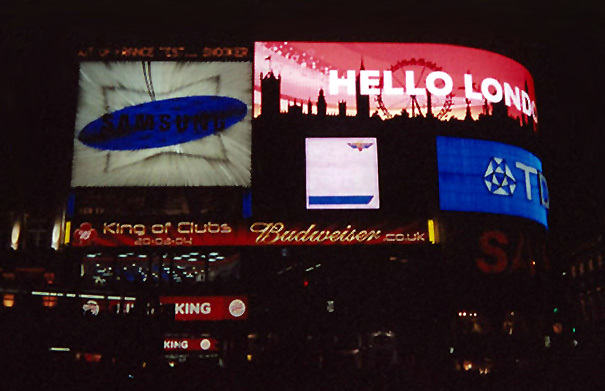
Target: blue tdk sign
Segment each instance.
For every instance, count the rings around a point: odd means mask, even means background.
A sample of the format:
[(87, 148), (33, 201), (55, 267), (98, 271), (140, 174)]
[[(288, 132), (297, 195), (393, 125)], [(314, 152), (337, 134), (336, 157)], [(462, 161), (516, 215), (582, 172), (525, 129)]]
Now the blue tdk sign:
[(547, 227), (547, 210), (550, 206), (546, 179), (542, 173), (542, 165), (539, 159), (527, 151), (518, 147), (490, 141), (443, 137), (437, 137), (437, 146), (440, 204), (441, 210), (479, 212), (513, 215), (531, 219), (540, 223)]

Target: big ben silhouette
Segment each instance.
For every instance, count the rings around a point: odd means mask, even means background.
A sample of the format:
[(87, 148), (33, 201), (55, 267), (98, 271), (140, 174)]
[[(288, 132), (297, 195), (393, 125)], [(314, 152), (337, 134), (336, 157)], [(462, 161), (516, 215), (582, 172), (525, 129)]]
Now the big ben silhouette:
[(279, 115), (280, 113), (281, 78), (281, 74), (277, 78), (271, 69), (264, 77), (262, 73), (260, 74), (261, 86), (261, 115), (272, 116)]

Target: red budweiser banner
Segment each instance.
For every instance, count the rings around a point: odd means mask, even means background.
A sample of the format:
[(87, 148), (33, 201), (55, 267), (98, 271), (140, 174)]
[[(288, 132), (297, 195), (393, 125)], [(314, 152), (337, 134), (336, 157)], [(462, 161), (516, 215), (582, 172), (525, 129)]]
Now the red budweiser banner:
[(81, 222), (73, 232), (71, 242), (73, 246), (99, 246), (106, 247), (129, 246), (199, 246), (212, 245), (219, 246), (242, 245), (341, 245), (364, 244), (425, 244), (434, 242), (433, 235), (429, 231), (427, 222), (414, 222), (406, 224), (381, 223), (367, 224), (358, 223), (336, 224), (322, 224), (313, 222), (303, 223), (287, 223), (280, 221), (255, 222), (234, 224), (225, 222), (215, 222), (173, 221), (158, 223), (113, 220), (98, 222)]

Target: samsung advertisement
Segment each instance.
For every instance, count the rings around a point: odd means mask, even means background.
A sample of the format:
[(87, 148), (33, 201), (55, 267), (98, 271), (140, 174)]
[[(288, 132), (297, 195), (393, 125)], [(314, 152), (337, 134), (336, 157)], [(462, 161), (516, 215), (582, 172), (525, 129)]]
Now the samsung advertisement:
[(249, 187), (251, 180), (251, 119), (252, 99), (251, 88), (252, 66), (251, 62), (171, 62), (167, 61), (111, 62), (89, 61), (80, 64), (79, 97), (75, 128), (72, 187), (127, 186), (230, 186)]
[(541, 161), (531, 153), (518, 147), (490, 141), (444, 137), (437, 137), (437, 151), (439, 178), (439, 193), (441, 210), (491, 213), (517, 216), (533, 220), (547, 227), (547, 211), (549, 207), (549, 199), (546, 179), (543, 174)]

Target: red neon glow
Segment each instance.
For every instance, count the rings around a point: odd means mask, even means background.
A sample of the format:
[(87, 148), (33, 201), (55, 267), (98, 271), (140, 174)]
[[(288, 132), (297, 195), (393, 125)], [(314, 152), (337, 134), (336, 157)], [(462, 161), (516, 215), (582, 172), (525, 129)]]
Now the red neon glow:
[[(323, 43), (301, 42), (257, 42), (255, 46), (254, 97), (254, 117), (260, 115), (260, 75), (271, 72), (281, 77), (281, 110), (285, 111), (288, 105), (297, 102), (306, 111), (307, 101), (316, 102), (320, 89), (324, 89), (328, 114), (338, 114), (338, 101), (347, 101), (347, 115), (354, 115), (356, 111), (355, 95), (346, 94), (346, 88), (340, 88), (335, 96), (329, 93), (329, 71), (337, 71), (340, 78), (353, 69), (358, 75), (360, 68), (374, 70), (381, 75), (386, 71), (392, 71), (392, 81), (385, 76), (381, 80), (384, 93), (388, 83), (394, 89), (411, 87), (405, 82), (406, 71), (414, 71), (415, 87), (424, 87), (427, 75), (433, 72), (444, 72), (451, 76), (453, 84), (450, 110), (442, 119), (455, 118), (464, 119), (467, 108), (467, 91), (476, 93), (469, 103), (472, 117), (476, 119), (484, 110), (484, 98), (475, 98), (481, 95), (481, 82), (488, 78), (486, 89), (491, 79), (505, 89), (504, 83), (508, 83), (512, 90), (519, 89), (519, 96), (526, 92), (530, 102), (536, 102), (533, 78), (523, 66), (513, 60), (498, 54), (478, 49), (439, 44), (403, 43)], [(374, 97), (370, 97), (370, 114), (375, 112), (382, 117), (399, 114), (404, 108), (409, 114), (412, 102), (409, 95), (390, 95), (382, 93), (383, 109)], [(432, 109), (436, 115), (445, 103), (445, 97), (432, 96)], [(516, 118), (524, 114), (509, 100), (509, 116)], [(472, 74), (472, 83), (465, 89), (465, 74)], [(427, 106), (426, 98), (417, 96), (421, 109)], [(436, 86), (443, 87), (443, 81), (436, 81)], [(495, 93), (492, 86), (488, 93)], [(536, 114), (533, 122), (537, 122)]]

